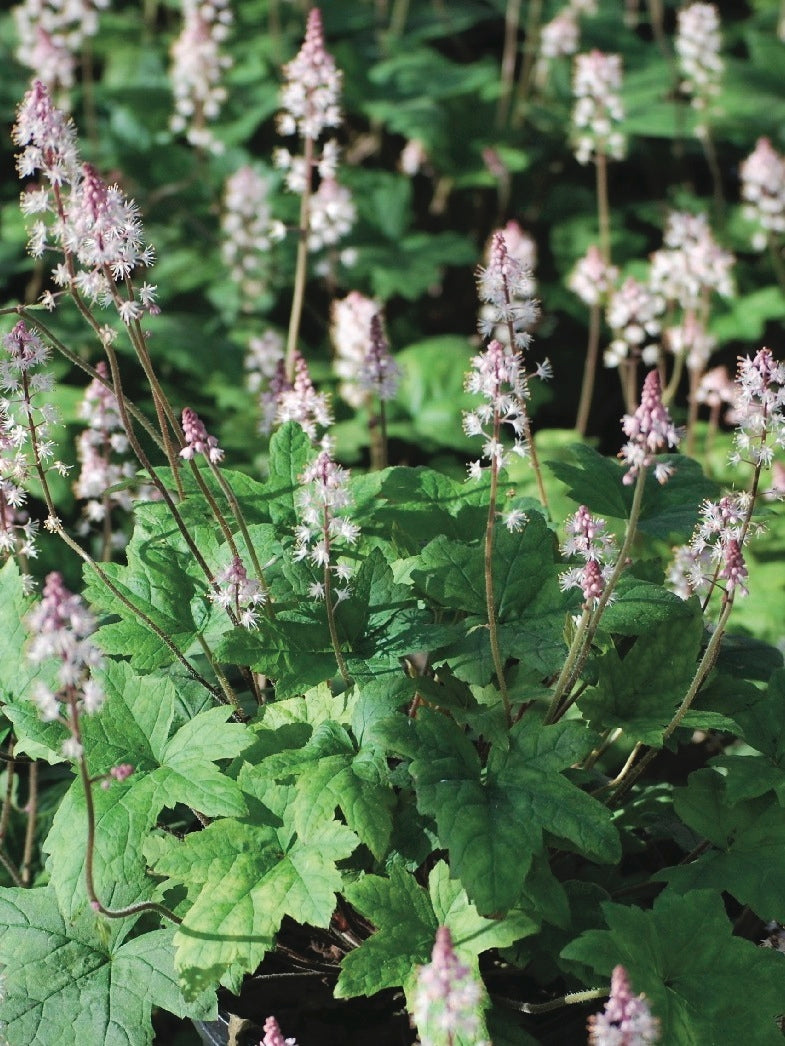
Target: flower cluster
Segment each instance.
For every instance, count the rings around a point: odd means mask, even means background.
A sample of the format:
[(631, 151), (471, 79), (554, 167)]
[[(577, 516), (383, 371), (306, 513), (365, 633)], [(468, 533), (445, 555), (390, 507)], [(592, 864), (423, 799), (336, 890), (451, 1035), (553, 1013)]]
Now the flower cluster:
[(217, 438), (208, 434), (205, 426), (197, 414), (191, 408), (187, 407), (182, 410), (182, 426), (185, 444), (178, 454), (185, 460), (191, 460), (198, 454), (202, 454), (212, 463), (217, 465), (224, 457), (224, 451), (219, 447)]
[(339, 390), (341, 396), (351, 406), (357, 408), (361, 406), (365, 398), (359, 383), (359, 376), (370, 347), (370, 327), (372, 317), (379, 312), (380, 306), (378, 302), (352, 290), (344, 299), (334, 299), (332, 304), (330, 334), (335, 353), (334, 368), (336, 375), (342, 380)]
[(656, 363), (659, 347), (651, 340), (659, 335), (661, 329), (659, 318), (665, 305), (659, 295), (652, 293), (648, 286), (629, 276), (618, 289), (610, 294), (606, 311), (606, 320), (613, 333), (613, 339), (604, 354), (605, 367), (617, 367), (624, 359), (641, 358), (648, 364)]
[(608, 579), (613, 569), (613, 559), (615, 551), (615, 538), (607, 532), (605, 519), (593, 517), (587, 506), (582, 506), (566, 523), (567, 539), (560, 548), (566, 557), (577, 557), (583, 560), (583, 565), (561, 573), (559, 581), (561, 589), (579, 588), (583, 593), (586, 608), (595, 607), (602, 597)]
[[(44, 721), (65, 720), (72, 723), (73, 709), (90, 714), (97, 712), (103, 704), (104, 694), (99, 684), (90, 675), (103, 664), (100, 651), (90, 637), (97, 623), (80, 597), (71, 593), (64, 585), (60, 573), (52, 572), (46, 578), (41, 601), (31, 610), (26, 619), (31, 638), (27, 653), (28, 660), (36, 666), (54, 660), (58, 663), (55, 688), (40, 681), (35, 683), (32, 696)], [(74, 733), (64, 744), (64, 754), (74, 758), (82, 754)], [(66, 714), (61, 710), (64, 704), (68, 706)]]
[(246, 374), (246, 385), (251, 392), (257, 395), (260, 414), (259, 431), (267, 436), (272, 430), (277, 415), (279, 395), (287, 385), (284, 364), (285, 349), (282, 335), (274, 329), (268, 329), (264, 334), (250, 339), (244, 363)]
[(719, 93), (723, 67), (723, 61), (720, 54), (721, 45), (719, 16), (715, 4), (696, 2), (677, 12), (677, 32), (674, 44), (681, 78), (681, 89), (690, 97), (692, 106), (704, 114), (712, 98)]
[(266, 289), (269, 276), (269, 253), (273, 242), (281, 239), (285, 232), (281, 224), (272, 220), (269, 204), (270, 181), (251, 166), (245, 164), (226, 180), (221, 228), (222, 236), (221, 256), (240, 292), (242, 311), (251, 312), (258, 307), (259, 299)]
[(278, 395), (276, 420), (279, 425), (289, 421), (296, 421), (314, 442), (318, 437), (318, 427), (328, 428), (333, 420), (328, 397), (325, 393), (317, 393), (311, 380), (307, 364), (303, 356), (296, 350), (294, 366), (294, 380), (291, 385), (283, 378), (283, 385)]
[(296, 1038), (285, 1038), (275, 1017), (270, 1015), (265, 1021), (264, 1028), (264, 1036), (259, 1046), (297, 1046)]
[(266, 601), (267, 597), (258, 580), (249, 577), (241, 559), (236, 555), (227, 567), (215, 575), (213, 579), (214, 589), (210, 597), (213, 602), (222, 608), (233, 610), (240, 624), (245, 628), (252, 629), (258, 626), (258, 610)]
[[(520, 259), (533, 260), (532, 245), (519, 228), (509, 226), (503, 230), (497, 230), (491, 238), (487, 266), (479, 268), (477, 275), (478, 294), (483, 306), (477, 328), (483, 338), (492, 337), (517, 349), (526, 349), (531, 341), (531, 332), (539, 315), (538, 303), (533, 298), (536, 285), (530, 268)], [(499, 328), (503, 329), (502, 337), (495, 337)]]
[(381, 314), (377, 312), (370, 319), (370, 337), (367, 351), (357, 380), (361, 388), (367, 395), (374, 396), (382, 401), (391, 401), (395, 396), (401, 379), (401, 371), (390, 352), (389, 344), (383, 326)]
[(233, 19), (229, 0), (183, 0), (183, 27), (180, 35), (174, 42), (171, 49), (172, 62), (171, 77), (174, 92), (175, 110), (170, 121), (170, 128), (176, 133), (185, 132), (186, 138), (191, 145), (217, 154), (223, 151), (223, 145), (216, 139), (207, 124), (217, 118), (228, 93), (221, 81), (226, 70), (232, 63), (230, 56), (222, 51), (221, 46), (227, 38)]
[[(83, 532), (87, 532), (92, 524), (105, 523), (113, 508), (130, 513), (135, 499), (151, 500), (159, 493), (150, 485), (141, 486), (131, 483), (136, 471), (133, 461), (127, 457), (128, 441), (122, 427), (117, 401), (112, 389), (105, 384), (108, 369), (102, 360), (95, 366), (100, 378), (94, 379), (87, 388), (80, 406), (80, 415), (88, 424), (77, 440), (77, 455), (81, 468), (73, 487), (75, 496), (86, 501)], [(123, 533), (114, 536), (116, 544), (123, 540)]]
[(705, 599), (717, 581), (724, 581), (726, 594), (731, 595), (737, 590), (742, 596), (749, 593), (746, 585), (747, 573), (743, 550), (751, 531), (748, 522), (752, 499), (748, 493), (722, 496), (717, 502), (703, 501), (700, 518), (690, 543), (674, 550), (674, 558), (668, 573), (668, 579), (675, 592), (684, 599), (695, 593)]
[(327, 127), (339, 127), (341, 123), (340, 101), (341, 75), (325, 45), (321, 13), (318, 8), (311, 8), (308, 17), (304, 42), (295, 58), (283, 67), (285, 81), (281, 94), (282, 111), (278, 118), (278, 130), (281, 135), (288, 136), (297, 133), (301, 137), (316, 141)]
[(459, 1037), (480, 1046), (480, 1013), (484, 993), (481, 985), (455, 952), (449, 927), (440, 926), (437, 930), (430, 963), (419, 968), (411, 1012), (419, 1033), (422, 1046), (440, 1046)]
[(623, 966), (617, 965), (612, 972), (610, 997), (603, 1012), (588, 1018), (589, 1046), (646, 1046), (660, 1042), (660, 1022), (651, 1012), (645, 995), (633, 995), (627, 972)]
[[(85, 296), (91, 303), (114, 304), (123, 322), (129, 324), (141, 318), (144, 312), (157, 313), (156, 288), (144, 282), (135, 294), (129, 288), (122, 294), (120, 288), (138, 267), (147, 268), (153, 263), (153, 249), (143, 243), (143, 230), (136, 205), (116, 185), (106, 186), (92, 165), (80, 163), (74, 126), (68, 118), (52, 104), (48, 91), (40, 81), (36, 81), (19, 107), (12, 137), (22, 149), (16, 160), (20, 176), (26, 177), (40, 171), (48, 183), (22, 193), (21, 209), (26, 216), (39, 215), (30, 228), (29, 252), (39, 258), (47, 248), (61, 251), (65, 259), (53, 269), (54, 284)], [(42, 300), (51, 308), (55, 306), (55, 296), (47, 292)]]
[(769, 348), (762, 348), (753, 358), (747, 357), (739, 359), (734, 407), (734, 417), (737, 427), (734, 439), (736, 448), (730, 460), (735, 464), (745, 461), (762, 468), (771, 467), (775, 448), (785, 449), (785, 364), (775, 360)]
[(302, 487), (296, 495), (298, 511), (301, 521), (295, 529), (295, 561), (307, 559), (316, 566), (324, 568), (326, 581), (316, 581), (310, 586), (309, 593), (313, 599), (327, 599), (329, 576), (333, 575), (341, 586), (330, 591), (337, 603), (349, 597), (348, 581), (352, 572), (349, 564), (336, 562), (341, 550), (336, 550), (336, 541), (353, 547), (359, 536), (359, 527), (351, 521), (345, 513), (352, 501), (348, 485), (349, 473), (334, 461), (329, 450), (323, 449), (301, 476)]
[[(26, 500), (25, 487), (34, 470), (35, 460), (43, 471), (53, 469), (64, 477), (69, 467), (54, 458), (55, 446), (48, 433), (56, 418), (55, 408), (45, 402), (39, 406), (35, 400), (50, 391), (52, 386), (52, 375), (38, 369), (48, 360), (49, 354), (41, 339), (20, 320), (1, 341), (6, 353), (0, 360), (0, 498), (0, 552), (15, 553), (34, 558), (36, 525), (25, 519), (19, 511)], [(26, 449), (29, 443), (31, 447), (29, 454)]]
[(350, 232), (356, 220), (356, 210), (350, 191), (332, 178), (323, 178), (310, 200), (307, 244), (310, 252), (314, 253), (328, 246), (334, 246)]
[(77, 56), (81, 53), (85, 40), (97, 34), (99, 10), (109, 7), (109, 0), (24, 0), (12, 9), (18, 37), (16, 57), (20, 63), (33, 71), (38, 79), (45, 83), (50, 90), (64, 96), (74, 86)]
[(770, 235), (778, 236), (785, 232), (785, 158), (773, 148), (768, 138), (762, 137), (757, 140), (755, 150), (740, 164), (741, 196), (745, 204), (745, 215), (759, 227), (752, 239), (754, 248), (761, 250), (765, 249)]
[[(494, 339), (490, 341), (485, 351), (472, 358), (473, 369), (466, 376), (465, 391), (484, 397), (485, 403), (463, 414), (463, 430), (469, 437), (482, 436), (484, 440), (483, 453), (495, 469), (503, 468), (508, 463), (510, 452), (523, 457), (527, 451), (524, 437), (526, 417), (526, 401), (529, 397), (529, 389), (520, 354)], [(500, 438), (500, 429), (503, 424), (509, 424), (514, 434), (514, 442), (510, 451), (506, 450)], [(478, 479), (482, 472), (482, 463), (480, 459), (470, 464), (469, 473), (472, 478)]]
[(575, 100), (573, 119), (576, 159), (583, 165), (601, 154), (612, 159), (622, 159), (625, 149), (625, 137), (616, 126), (623, 119), (624, 109), (619, 94), (622, 82), (621, 57), (617, 54), (604, 54), (596, 49), (588, 53), (576, 55), (574, 64), (573, 93)]
[(607, 301), (618, 277), (618, 268), (605, 261), (599, 247), (591, 245), (583, 258), (579, 259), (568, 278), (567, 285), (587, 306), (602, 305)]
[(626, 414), (622, 420), (622, 427), (629, 440), (618, 454), (628, 468), (623, 478), (625, 484), (633, 484), (640, 470), (654, 464), (654, 474), (659, 483), (665, 483), (673, 471), (672, 466), (661, 462), (655, 464), (655, 455), (668, 447), (676, 448), (682, 436), (674, 425), (667, 409), (663, 404), (659, 372), (655, 369), (647, 373), (643, 386), (640, 403), (634, 414)]
[(668, 217), (663, 239), (664, 247), (652, 254), (650, 282), (653, 292), (684, 310), (697, 309), (713, 291), (725, 299), (734, 295), (732, 271), (735, 259), (733, 254), (721, 248), (714, 238), (705, 214), (694, 215), (683, 212), (673, 212)]

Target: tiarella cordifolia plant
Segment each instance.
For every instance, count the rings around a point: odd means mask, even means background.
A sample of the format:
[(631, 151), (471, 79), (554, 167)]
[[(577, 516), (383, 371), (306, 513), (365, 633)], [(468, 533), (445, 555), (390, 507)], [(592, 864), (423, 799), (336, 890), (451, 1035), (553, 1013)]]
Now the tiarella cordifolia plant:
[[(785, 918), (770, 860), (783, 844), (785, 681), (782, 654), (783, 353), (778, 338), (781, 266), (775, 178), (785, 112), (770, 79), (776, 19), (760, 5), (723, 11), (732, 51), (721, 104), (689, 113), (660, 4), (505, 5), (443, 5), (334, 2), (307, 16), (306, 41), (294, 61), (305, 15), (294, 4), (113, 5), (83, 46), (69, 101), (84, 140), (43, 86), (58, 41), (41, 38), (33, 87), (9, 64), (7, 96), (26, 94), (15, 133), (34, 257), (15, 258), (15, 192), (4, 195), (2, 273), (9, 281), (0, 332), (0, 1039), (72, 1046), (118, 1038), (130, 1046), (171, 1038), (178, 1017), (234, 1028), (250, 999), (255, 1041), (389, 1038), (402, 1044), (585, 1040), (589, 1013), (593, 1041), (777, 1042), (785, 981), (777, 933)], [(582, 100), (594, 175), (572, 162), (568, 55), (579, 46), (612, 46), (618, 57)], [(625, 408), (611, 373), (599, 372), (592, 415), (581, 392), (577, 441), (571, 430), (581, 367), (609, 342), (621, 368)], [(283, 165), (296, 200), (271, 176), (266, 191), (231, 173), (271, 168), (280, 81), (283, 130), (297, 141)], [(362, 305), (335, 340), (342, 374), (329, 369), (331, 303)], [(747, 248), (742, 209), (755, 204), (772, 263)], [(189, 110), (198, 147), (172, 139), (171, 95)], [(553, 385), (537, 387), (533, 336), (556, 363)], [(694, 119), (715, 181), (713, 201), (695, 164)], [(266, 278), (272, 215), (289, 227)], [(624, 134), (630, 148), (604, 185), (613, 136)], [(280, 985), (310, 984), (308, 1006), (284, 1003)], [(470, 265), (483, 255), (479, 340)], [(679, 454), (681, 423), (687, 422), (698, 458)], [(81, 493), (104, 534), (84, 533)], [(610, 84), (624, 66), (626, 118)], [(68, 17), (88, 7), (72, 0), (45, 8)], [(185, 24), (176, 67), (166, 54)], [(735, 383), (722, 367), (742, 352)], [(765, 329), (772, 351), (749, 348)], [(151, 241), (161, 254), (153, 289)]]
[[(326, 50), (320, 8), (313, 7), (309, 12), (305, 38), (300, 51), (284, 68), (285, 81), (281, 93), (282, 110), (278, 118), (278, 132), (284, 136), (298, 135), (302, 143), (302, 155), (293, 155), (286, 147), (275, 150), (276, 165), (286, 171), (286, 186), (301, 198), (297, 263), (286, 353), (287, 379), (294, 380), (295, 359), (306, 275), (307, 253), (337, 243), (353, 225), (354, 211), (349, 192), (336, 181), (339, 153), (337, 141), (331, 137), (323, 144), (321, 153), (317, 153), (317, 143), (327, 129), (340, 127), (341, 122), (340, 99), (341, 75), (331, 54)], [(321, 181), (314, 192), (314, 179), (317, 172)]]

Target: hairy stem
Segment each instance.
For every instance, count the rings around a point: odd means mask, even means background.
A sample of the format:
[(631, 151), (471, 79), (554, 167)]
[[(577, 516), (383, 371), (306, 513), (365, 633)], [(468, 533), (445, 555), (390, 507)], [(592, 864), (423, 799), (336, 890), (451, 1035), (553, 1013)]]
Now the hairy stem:
[[(494, 594), (492, 563), (494, 538), (497, 508), (498, 482), (498, 462), (493, 458), (491, 465), (491, 485), (488, 515), (486, 524), (484, 558), (485, 591), (491, 652), (498, 683), (504, 705), (506, 722), (509, 728), (512, 722), (511, 705), (504, 672), (504, 665), (499, 644)], [(500, 424), (498, 409), (494, 413), (494, 443), (498, 443)]]
[(294, 380), (295, 353), (298, 342), (300, 324), (303, 306), (307, 273), (308, 235), (310, 224), (310, 203), (312, 188), (314, 148), (313, 138), (305, 137), (305, 148), (306, 184), (301, 196), (295, 276), (287, 338), (285, 365), (287, 378), (290, 382)]

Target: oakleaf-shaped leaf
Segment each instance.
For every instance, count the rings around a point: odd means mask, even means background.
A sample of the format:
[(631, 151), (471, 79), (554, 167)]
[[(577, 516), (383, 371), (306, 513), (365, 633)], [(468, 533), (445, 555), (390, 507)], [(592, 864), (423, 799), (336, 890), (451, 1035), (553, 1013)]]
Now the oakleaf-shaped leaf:
[(299, 830), (310, 836), (314, 824), (333, 818), (336, 808), (340, 808), (348, 825), (380, 861), (386, 852), (392, 830), (392, 808), (395, 800), (383, 751), (368, 747), (358, 752), (344, 727), (334, 722), (326, 722), (316, 728), (306, 747), (265, 760), (264, 769), (266, 774), (279, 779), (291, 775), (296, 777), (294, 815)]
[(256, 804), (253, 819), (223, 818), (155, 857), (155, 871), (186, 887), (191, 905), (175, 935), (176, 965), (189, 998), (220, 979), (236, 990), (242, 974), (254, 970), (273, 943), (282, 919), (287, 915), (301, 923), (327, 927), (335, 907), (335, 896), (341, 887), (341, 876), (335, 863), (348, 857), (358, 844), (356, 835), (332, 818), (313, 825), (309, 835), (298, 834), (280, 818), (292, 819), (290, 806), (295, 797), (292, 789), (276, 788), (254, 781), (259, 772), (249, 767), (242, 777), (246, 787), (258, 790), (265, 805)]
[(345, 888), (344, 893), (348, 900), (377, 927), (377, 932), (344, 958), (335, 995), (339, 997), (370, 995), (384, 988), (407, 985), (417, 964), (429, 963), (437, 926), (449, 926), (456, 952), (473, 967), (479, 979), (477, 956), (490, 948), (505, 947), (537, 930), (537, 924), (518, 911), (511, 912), (503, 921), (483, 918), (469, 901), (460, 883), (450, 878), (449, 867), (441, 860), (430, 872), (428, 892), (417, 884), (414, 875), (398, 859), (390, 865), (389, 878), (367, 874)]
[(703, 622), (698, 603), (683, 604), (689, 608), (688, 616), (667, 620), (641, 634), (622, 660), (614, 647), (598, 658), (599, 682), (580, 698), (580, 708), (595, 729), (602, 730), (621, 726), (630, 737), (651, 745), (661, 745), (663, 733), (692, 681), (703, 636)]
[(149, 1046), (154, 1038), (150, 1020), (151, 1008), (156, 1005), (181, 1016), (210, 1020), (216, 1016), (215, 995), (207, 992), (187, 1004), (178, 988), (173, 969), (172, 930), (158, 930), (124, 941), (131, 924), (128, 920), (107, 930), (106, 923), (89, 910), (73, 922), (62, 917), (52, 888), (20, 889), (0, 889), (0, 964), (3, 969), (3, 1031), (9, 1042), (32, 1046), (81, 1046), (104, 1043), (114, 1046)]
[[(246, 813), (246, 804), (238, 784), (219, 769), (213, 760), (234, 758), (253, 741), (250, 731), (244, 725), (226, 723), (231, 710), (225, 706), (204, 710), (168, 737), (175, 713), (176, 699), (173, 683), (151, 676), (138, 676), (127, 663), (108, 662), (103, 679), (107, 699), (99, 715), (82, 717), (82, 732), (91, 776), (100, 776), (119, 763), (131, 763), (135, 772), (124, 782), (113, 782), (108, 789), (93, 786), (96, 823), (94, 870), (97, 890), (103, 902), (117, 907), (151, 895), (155, 884), (147, 875), (141, 845), (163, 808), (183, 804), (210, 816)], [(82, 782), (76, 781), (62, 800), (45, 843), (51, 879), (63, 912), (71, 917), (87, 904), (84, 879), (87, 820)]]
[(655, 878), (665, 879), (681, 892), (701, 887), (712, 887), (729, 893), (748, 906), (764, 921), (777, 920), (785, 923), (785, 880), (778, 870), (785, 866), (785, 820), (781, 806), (772, 795), (730, 805), (727, 796), (726, 779), (714, 770), (704, 769), (691, 774), (687, 787), (675, 791), (674, 808), (684, 822), (712, 843), (714, 848), (688, 864), (663, 870)]
[(475, 747), (452, 720), (423, 710), (404, 734), (397, 726), (388, 734), (391, 747), (410, 757), (419, 810), (436, 820), (440, 843), (449, 850), (451, 868), (481, 912), (502, 912), (517, 904), (533, 857), (543, 849), (543, 830), (570, 842), (582, 852), (600, 861), (616, 861), (620, 852), (618, 836), (606, 808), (566, 780), (560, 773), (591, 747), (590, 735), (576, 721), (544, 727), (532, 718), (525, 718), (511, 731), (509, 751), (492, 750), (484, 775)]
[(609, 930), (589, 930), (563, 950), (562, 957), (585, 963), (607, 979), (617, 964), (625, 966), (635, 993), (645, 992), (652, 1011), (662, 1022), (662, 1042), (690, 1046), (718, 1043), (754, 1042), (758, 1046), (775, 1046), (783, 1041), (775, 1020), (782, 1012), (785, 993), (785, 966), (781, 955), (734, 936), (720, 894), (709, 890), (693, 890), (682, 896), (669, 889), (659, 895), (651, 911), (606, 902), (602, 906)]

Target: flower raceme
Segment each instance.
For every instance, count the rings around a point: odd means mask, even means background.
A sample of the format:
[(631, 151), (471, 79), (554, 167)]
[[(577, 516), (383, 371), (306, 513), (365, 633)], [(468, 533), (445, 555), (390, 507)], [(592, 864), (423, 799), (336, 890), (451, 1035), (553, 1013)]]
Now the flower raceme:
[(182, 413), (182, 427), (186, 445), (180, 450), (179, 455), (185, 460), (191, 460), (198, 454), (202, 454), (212, 463), (217, 465), (224, 457), (224, 451), (219, 447), (217, 438), (209, 435), (203, 423), (197, 414), (191, 408), (185, 407)]
[(278, 133), (288, 136), (297, 133), (303, 138), (318, 139), (326, 128), (341, 126), (341, 115), (339, 103), (342, 77), (325, 45), (321, 13), (317, 7), (309, 11), (304, 42), (300, 50), (293, 60), (284, 66), (285, 83), (281, 93), (282, 111), (278, 118)]
[(616, 550), (614, 537), (606, 531), (606, 520), (594, 517), (586, 506), (581, 506), (566, 524), (567, 538), (561, 548), (566, 557), (578, 557), (584, 561), (583, 565), (561, 573), (559, 579), (560, 588), (564, 591), (571, 588), (581, 588), (586, 607), (597, 606), (606, 588), (606, 583), (612, 572)]
[(573, 93), (575, 100), (573, 118), (576, 160), (583, 165), (601, 154), (614, 159), (622, 159), (625, 149), (625, 137), (615, 126), (624, 118), (624, 108), (619, 94), (622, 81), (621, 55), (604, 53), (594, 50), (589, 53), (576, 55), (574, 64)]
[[(80, 597), (70, 592), (64, 585), (61, 575), (56, 571), (46, 577), (42, 599), (28, 614), (27, 623), (31, 636), (27, 657), (32, 664), (38, 665), (51, 661), (57, 662), (56, 686), (51, 687), (41, 681), (35, 684), (32, 697), (44, 722), (63, 718), (62, 705), (66, 704), (88, 714), (97, 712), (103, 704), (104, 694), (99, 684), (91, 678), (91, 672), (102, 665), (101, 653), (90, 637), (96, 626), (95, 620)], [(75, 757), (82, 753), (75, 748), (73, 735), (66, 743), (64, 754)]]
[[(19, 106), (12, 138), (23, 150), (17, 155), (17, 168), (22, 178), (40, 172), (48, 184), (22, 192), (21, 211), (27, 216), (39, 215), (31, 225), (28, 250), (35, 257), (40, 257), (47, 248), (60, 251), (64, 257), (51, 273), (56, 286), (83, 294), (90, 303), (114, 304), (124, 323), (130, 324), (146, 313), (157, 314), (156, 287), (145, 283), (134, 293), (121, 294), (117, 285), (124, 283), (139, 268), (148, 268), (154, 261), (154, 249), (144, 244), (142, 223), (135, 203), (127, 198), (117, 185), (106, 185), (92, 165), (80, 163), (74, 124), (53, 105), (46, 87), (36, 80)], [(47, 291), (41, 300), (50, 308), (55, 308), (56, 297)]]
[(652, 1014), (644, 994), (633, 995), (627, 973), (623, 966), (617, 965), (612, 972), (610, 997), (603, 1012), (590, 1017), (588, 1023), (590, 1046), (648, 1046), (660, 1042), (660, 1022)]
[(336, 558), (342, 550), (336, 544), (354, 545), (359, 537), (359, 527), (349, 520), (344, 511), (352, 504), (348, 485), (349, 473), (334, 461), (328, 449), (323, 449), (301, 476), (302, 487), (296, 495), (300, 521), (295, 530), (295, 560), (307, 559), (316, 566), (325, 569), (325, 581), (317, 581), (310, 587), (310, 595), (316, 599), (326, 599), (330, 573), (342, 584), (333, 594), (337, 603), (349, 596), (348, 582), (352, 571), (348, 564), (336, 562)]
[[(483, 397), (486, 401), (472, 411), (464, 412), (463, 421), (464, 432), (470, 437), (479, 436), (484, 437), (483, 454), (493, 468), (502, 468), (508, 463), (511, 453), (524, 457), (527, 451), (524, 435), (526, 412), (526, 401), (530, 395), (521, 355), (497, 340), (491, 340), (485, 351), (472, 358), (473, 368), (466, 377), (465, 386), (466, 391)], [(500, 428), (506, 424), (512, 428), (515, 442), (508, 451), (500, 439)], [(479, 459), (471, 464), (469, 471), (472, 478), (479, 478), (484, 467)]]
[(654, 474), (659, 483), (665, 483), (674, 469), (665, 463), (656, 463), (655, 456), (668, 447), (676, 448), (681, 437), (662, 401), (662, 392), (659, 372), (655, 369), (647, 373), (642, 390), (640, 404), (634, 413), (625, 415), (622, 420), (623, 432), (630, 438), (618, 455), (628, 467), (622, 482), (628, 485), (633, 483), (641, 470), (655, 464)]
[(442, 1046), (455, 1041), (457, 1037), (482, 1046), (479, 1039), (480, 1027), (479, 1013), (483, 995), (482, 987), (470, 970), (459, 958), (454, 949), (449, 927), (440, 926), (437, 930), (430, 963), (419, 968), (413, 1000), (412, 1017), (418, 1029), (422, 1046)]

